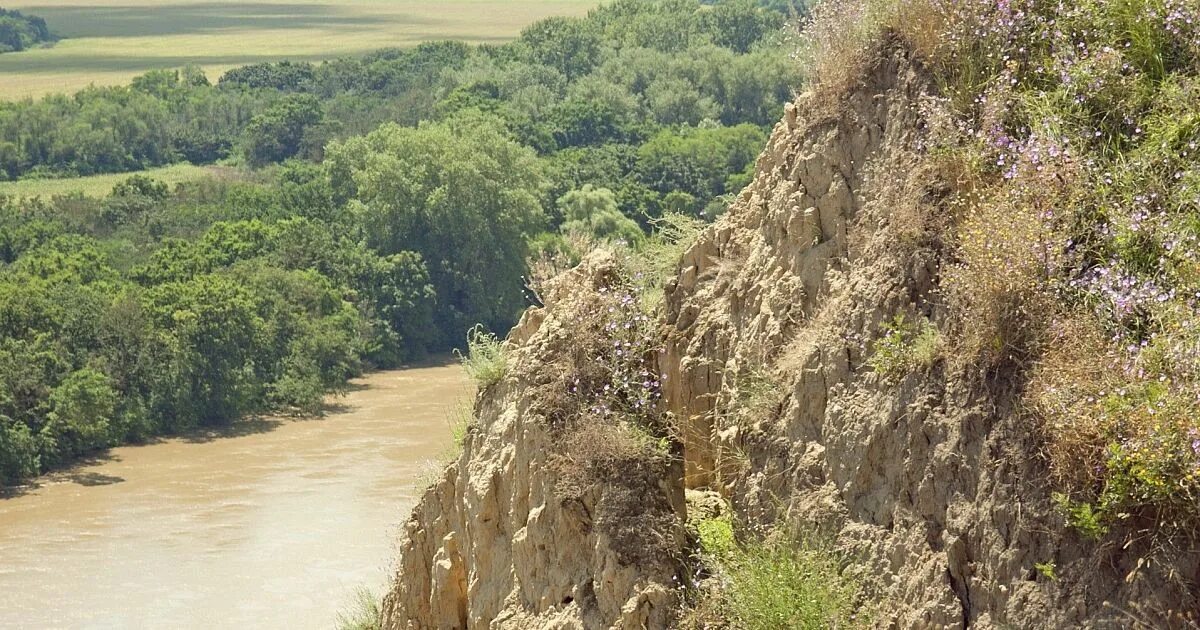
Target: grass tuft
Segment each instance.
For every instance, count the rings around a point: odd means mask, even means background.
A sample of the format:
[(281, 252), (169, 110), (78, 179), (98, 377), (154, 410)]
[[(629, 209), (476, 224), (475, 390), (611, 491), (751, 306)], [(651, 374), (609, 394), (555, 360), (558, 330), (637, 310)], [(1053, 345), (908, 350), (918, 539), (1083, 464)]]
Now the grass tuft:
[(933, 366), (940, 356), (942, 349), (940, 336), (933, 324), (923, 317), (913, 320), (908, 319), (901, 313), (883, 326), (883, 336), (874, 342), (872, 357), (867, 361), (874, 370), (890, 380), (894, 380), (917, 370), (925, 370)]
[(465, 355), (457, 351), (456, 353), (470, 377), (474, 380), (481, 389), (492, 385), (502, 380), (508, 373), (508, 361), (503, 340), (485, 329), (479, 324), (470, 330), (467, 335), (468, 351)]
[(860, 584), (846, 573), (847, 562), (828, 541), (817, 535), (790, 536), (772, 535), (763, 540), (743, 544), (735, 540), (729, 514), (701, 521), (698, 525), (703, 560), (713, 574), (708, 590), (683, 616), (681, 627), (694, 630), (713, 627), (731, 627), (743, 630), (816, 629), (865, 627), (868, 621), (860, 612)]
[(379, 630), (381, 626), (381, 610), (378, 599), (372, 591), (365, 587), (361, 587), (355, 591), (351, 602), (337, 614), (337, 630)]

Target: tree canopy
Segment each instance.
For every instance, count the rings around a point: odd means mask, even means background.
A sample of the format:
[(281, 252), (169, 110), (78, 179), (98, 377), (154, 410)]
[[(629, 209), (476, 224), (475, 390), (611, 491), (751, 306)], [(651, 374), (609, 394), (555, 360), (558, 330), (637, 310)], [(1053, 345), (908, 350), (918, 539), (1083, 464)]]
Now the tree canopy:
[(581, 18), (554, 18), (529, 26), (516, 41), (497, 46), (436, 42), (314, 64), (282, 61), (231, 69), (214, 86), (197, 67), (149, 72), (123, 87), (90, 88), (73, 95), (0, 103), (0, 180), (133, 171), (186, 160), (201, 164), (223, 161), (223, 174), (172, 187), (139, 173), (126, 178), (103, 200), (75, 195), (44, 199), (0, 199), (0, 482), (20, 479), (105, 447), (196, 427), (227, 424), (253, 412), (319, 413), (325, 396), (367, 367), (388, 367), (457, 346), (474, 325), (502, 334), (529, 303), (524, 292), (531, 254), (575, 259), (574, 242), (621, 242), (637, 247), (647, 227), (668, 210), (707, 218), (748, 182), (757, 155), (799, 77), (781, 37), (785, 12), (748, 0), (703, 4), (697, 0), (616, 0)]

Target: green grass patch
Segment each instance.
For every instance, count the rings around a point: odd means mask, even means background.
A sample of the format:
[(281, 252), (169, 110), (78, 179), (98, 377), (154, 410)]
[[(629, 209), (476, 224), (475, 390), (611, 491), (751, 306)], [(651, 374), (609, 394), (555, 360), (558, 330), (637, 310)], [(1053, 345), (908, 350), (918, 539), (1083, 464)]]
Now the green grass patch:
[(941, 353), (941, 344), (937, 329), (926, 318), (908, 319), (901, 313), (883, 326), (883, 336), (874, 342), (872, 355), (868, 362), (874, 370), (889, 379), (896, 379), (919, 369), (927, 369), (935, 363)]
[(229, 172), (228, 168), (213, 166), (200, 166), (185, 163), (133, 172), (107, 174), (81, 177), (50, 179), (29, 179), (6, 182), (0, 182), (0, 196), (24, 198), (64, 196), (72, 194), (80, 194), (91, 197), (104, 197), (110, 194), (115, 185), (135, 175), (141, 175), (165, 182), (168, 186), (173, 187), (177, 184), (210, 176), (226, 176)]
[(845, 572), (846, 560), (825, 538), (814, 534), (790, 536), (772, 535), (761, 541), (739, 543), (734, 538), (732, 521), (728, 514), (699, 522), (697, 527), (703, 559), (713, 572), (717, 586), (684, 616), (684, 628), (732, 627), (744, 630), (816, 629), (866, 627), (867, 619), (860, 612), (860, 584)]

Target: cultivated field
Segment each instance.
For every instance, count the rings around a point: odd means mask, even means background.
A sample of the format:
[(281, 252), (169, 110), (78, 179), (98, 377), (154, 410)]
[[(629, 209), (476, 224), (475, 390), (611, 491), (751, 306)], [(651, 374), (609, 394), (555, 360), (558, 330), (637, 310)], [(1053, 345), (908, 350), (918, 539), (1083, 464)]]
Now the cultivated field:
[(593, 0), (259, 0), (247, 3), (227, 0), (177, 0), (169, 3), (152, 0), (16, 0), (3, 6), (44, 17), (53, 31), (66, 38), (50, 48), (0, 55), (0, 98), (10, 100), (56, 92), (72, 92), (90, 84), (107, 85), (124, 83), (149, 69), (179, 67), (192, 62), (203, 66), (213, 81), (231, 67), (267, 60), (317, 60), (440, 39), (457, 39), (476, 43), (504, 41), (513, 37), (527, 24), (549, 15), (581, 15), (600, 2)]
[(103, 197), (108, 195), (116, 184), (136, 174), (148, 176), (165, 182), (173, 187), (177, 183), (194, 180), (210, 175), (220, 176), (230, 173), (229, 167), (211, 166), (199, 166), (183, 163), (163, 167), (144, 170), (133, 173), (121, 173), (57, 179), (35, 179), (6, 182), (0, 182), (0, 196), (31, 198), (40, 196), (44, 198), (77, 193), (92, 197)]

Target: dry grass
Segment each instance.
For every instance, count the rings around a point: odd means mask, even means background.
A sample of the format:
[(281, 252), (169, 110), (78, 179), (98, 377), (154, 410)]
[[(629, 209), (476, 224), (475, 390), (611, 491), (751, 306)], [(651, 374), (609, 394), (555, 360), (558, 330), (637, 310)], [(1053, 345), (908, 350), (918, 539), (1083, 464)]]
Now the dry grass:
[(0, 56), (1, 98), (12, 100), (55, 92), (72, 92), (90, 85), (119, 85), (151, 69), (180, 67), (193, 62), (205, 69), (213, 81), (228, 69), (250, 63), (283, 59), (312, 61), (441, 39), (457, 39), (475, 43), (499, 42), (514, 38), (527, 24), (552, 15), (581, 15), (598, 3), (592, 0), (440, 0), (422, 3), (415, 0), (263, 0), (248, 2), (185, 0), (163, 3), (146, 0), (93, 0), (68, 4), (57, 0), (24, 0), (8, 7), (44, 17), (53, 30), (67, 38), (53, 47)]
[(812, 12), (812, 21), (806, 28), (801, 54), (808, 84), (819, 96), (809, 102), (821, 108), (820, 113), (827, 115), (836, 114), (836, 103), (866, 76), (865, 69), (878, 53), (880, 35), (898, 21), (894, 17), (899, 11), (899, 4), (893, 0), (827, 0), (816, 5)]
[(115, 185), (134, 175), (142, 175), (162, 181), (173, 187), (177, 184), (210, 176), (218, 177), (228, 175), (229, 168), (214, 166), (199, 166), (183, 163), (164, 167), (132, 172), (57, 179), (36, 179), (7, 182), (0, 182), (0, 196), (10, 196), (19, 198), (50, 197), (66, 195), (77, 193), (91, 197), (104, 197), (110, 194)]
[(1100, 418), (1088, 412), (1088, 408), (1107, 393), (1119, 387), (1115, 377), (1120, 373), (1115, 367), (1118, 362), (1112, 354), (1111, 345), (1095, 321), (1086, 314), (1056, 323), (1051, 327), (1049, 348), (1041, 358), (1032, 376), (1026, 400), (1032, 412), (1046, 421), (1043, 427), (1048, 459), (1056, 486), (1076, 495), (1101, 486), (1105, 476), (1103, 472), (1110, 429)]
[(958, 199), (966, 211), (955, 232), (957, 262), (946, 270), (943, 284), (957, 329), (961, 359), (968, 363), (978, 361), (988, 368), (1022, 363), (1036, 352), (1043, 342), (1045, 329), (1057, 308), (1057, 297), (1051, 291), (1051, 281), (1063, 264), (1059, 244), (1064, 240), (1055, 225), (1043, 218), (1070, 194), (1066, 191), (1071, 176), (1057, 177), (1045, 172), (1038, 180), (1041, 185), (1020, 187), (1002, 186), (980, 193), (973, 191)]

